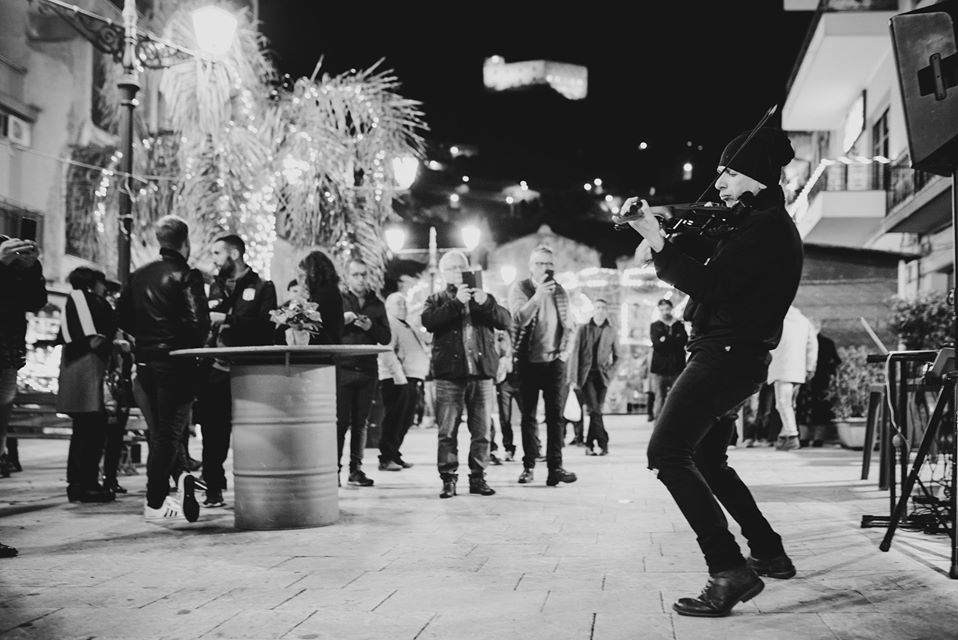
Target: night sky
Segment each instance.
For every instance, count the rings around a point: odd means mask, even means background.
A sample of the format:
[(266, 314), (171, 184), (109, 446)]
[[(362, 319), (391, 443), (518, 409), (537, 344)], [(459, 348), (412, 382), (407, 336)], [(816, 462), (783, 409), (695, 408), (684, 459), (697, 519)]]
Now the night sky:
[[(260, 21), (278, 69), (295, 77), (311, 74), (320, 56), (327, 74), (366, 68), (379, 60), (400, 79), (403, 96), (422, 101), (430, 145), (469, 144), (480, 148), (475, 172), (507, 179), (527, 179), (532, 187), (577, 184), (600, 176), (610, 189), (637, 193), (655, 185), (660, 192), (680, 183), (682, 162), (693, 161), (697, 171), (684, 188), (693, 198), (706, 187), (725, 142), (753, 126), (772, 104), (782, 104), (788, 79), (812, 18), (812, 12), (785, 12), (781, 0), (665, 2), (574, 3), (579, 8), (561, 11), (559, 2), (532, 10), (527, 3), (445, 3), (437, 9), (418, 3), (396, 3), (385, 9), (374, 3), (336, 3), (295, 0), (260, 0)], [(502, 55), (507, 62), (542, 59), (588, 66), (590, 95), (583, 101), (569, 101), (548, 88), (506, 93), (489, 92), (482, 84), (482, 62), (490, 55)], [(648, 151), (638, 151), (640, 141), (648, 142)]]

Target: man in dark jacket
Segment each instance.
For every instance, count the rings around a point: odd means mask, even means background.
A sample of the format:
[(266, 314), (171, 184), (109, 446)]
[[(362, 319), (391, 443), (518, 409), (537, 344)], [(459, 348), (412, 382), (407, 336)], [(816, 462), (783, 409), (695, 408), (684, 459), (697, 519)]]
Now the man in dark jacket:
[(650, 369), (652, 388), (654, 395), (654, 406), (651, 415), (652, 420), (658, 416), (665, 399), (678, 376), (685, 367), (686, 357), (685, 346), (688, 341), (688, 336), (683, 322), (673, 316), (673, 303), (667, 299), (662, 299), (656, 304), (661, 318), (650, 324), (650, 338), (652, 345), (652, 355)]
[[(47, 303), (46, 284), (39, 259), (39, 249), (35, 241), (9, 237), (0, 235), (0, 290), (3, 296), (3, 302), (0, 306), (0, 476), (7, 477), (11, 471), (20, 469), (18, 460), (9, 458), (6, 448), (7, 432), (17, 390), (17, 371), (26, 364), (26, 344), (25, 339), (27, 327), (26, 312), (35, 313)], [(13, 547), (0, 543), (0, 558), (17, 556), (17, 550)]]
[(438, 469), (442, 484), (441, 499), (456, 496), (458, 461), (458, 428), (465, 408), (471, 441), (468, 462), (470, 473), (470, 493), (486, 496), (496, 493), (485, 481), (485, 469), (489, 462), (490, 448), (489, 436), (491, 407), (494, 399), (493, 381), (499, 370), (495, 331), (510, 329), (510, 313), (480, 287), (471, 286), (463, 281), (463, 272), (469, 271), (469, 260), (461, 251), (449, 251), (439, 260), (439, 270), (447, 285), (446, 289), (427, 298), (421, 316), (422, 326), (433, 334), (431, 361), (436, 390), (436, 405), (438, 436)]
[[(604, 426), (603, 408), (609, 384), (619, 360), (618, 341), (615, 329), (609, 321), (607, 300), (599, 298), (593, 302), (593, 317), (577, 331), (569, 369), (575, 375), (571, 382), (575, 391), (581, 391), (582, 403), (587, 410), (589, 417), (589, 426), (585, 442), (587, 455), (608, 455), (609, 436)], [(598, 444), (600, 450), (597, 454), (593, 447)]]
[[(245, 243), (238, 235), (225, 235), (214, 241), (211, 253), (217, 272), (210, 287), (209, 298), (211, 329), (207, 344), (218, 347), (267, 345), (273, 342), (273, 326), (268, 313), (277, 307), (277, 297), (275, 287), (271, 281), (262, 279), (245, 261)], [(202, 429), (203, 443), (203, 479), (206, 489), (204, 507), (225, 507), (223, 495), (227, 483), (223, 466), (229, 451), (231, 432), (231, 387), (228, 361), (216, 359), (202, 365), (196, 414)]]
[[(681, 598), (672, 606), (680, 615), (712, 617), (728, 615), (734, 606), (759, 594), (764, 586), (759, 574), (786, 580), (796, 573), (778, 535), (758, 508), (748, 488), (727, 463), (726, 449), (734, 422), (717, 419), (748, 398), (765, 380), (772, 350), (780, 341), (785, 315), (794, 298), (801, 277), (803, 258), (801, 237), (784, 207), (784, 195), (779, 183), (782, 169), (795, 155), (784, 131), (760, 128), (746, 145), (747, 133), (736, 137), (723, 151), (715, 185), (723, 202), (732, 209), (732, 230), (712, 244), (711, 250), (682, 249), (674, 240), (667, 241), (648, 204), (630, 197), (621, 210), (630, 213), (636, 203), (642, 206), (636, 215), (616, 216), (615, 221), (627, 221), (647, 242), (659, 277), (690, 296), (684, 317), (691, 321), (690, 358), (665, 401), (647, 447), (649, 467), (666, 486), (695, 533), (711, 574), (706, 587), (697, 598)], [(750, 556), (746, 561), (728, 526), (722, 507), (737, 520), (749, 544)]]
[[(170, 352), (177, 349), (202, 347), (210, 330), (210, 315), (202, 275), (186, 263), (190, 253), (189, 231), (187, 223), (177, 216), (167, 215), (156, 222), (155, 235), (160, 247), (160, 258), (137, 269), (130, 277), (118, 303), (120, 327), (134, 337), (139, 404), (149, 427), (149, 453), (147, 463), (147, 496), (143, 514), (147, 521), (162, 521), (183, 516), (192, 523), (199, 517), (199, 505), (194, 495), (196, 479), (180, 467), (180, 450), (183, 434), (189, 422), (196, 379), (196, 365), (192, 359), (170, 357)], [(180, 502), (169, 496), (169, 480), (171, 476), (181, 479)]]
[[(366, 442), (366, 424), (378, 385), (378, 360), (376, 354), (356, 356), (342, 356), (337, 361), (337, 417), (338, 457), (340, 469), (347, 431), (351, 433), (348, 484), (355, 486), (373, 486), (374, 481), (366, 476), (362, 469), (363, 454)], [(344, 324), (342, 344), (371, 345), (388, 345), (391, 338), (391, 331), (383, 301), (368, 286), (368, 266), (360, 259), (354, 258), (347, 264), (347, 289), (342, 295), (344, 314)]]

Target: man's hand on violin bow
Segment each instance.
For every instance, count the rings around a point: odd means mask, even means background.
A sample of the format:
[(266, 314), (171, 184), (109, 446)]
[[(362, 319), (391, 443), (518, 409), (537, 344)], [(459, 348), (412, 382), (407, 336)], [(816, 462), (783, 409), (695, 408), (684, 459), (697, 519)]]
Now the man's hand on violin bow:
[(620, 210), (620, 214), (613, 214), (613, 223), (618, 224), (626, 223), (642, 236), (644, 240), (648, 242), (652, 250), (658, 252), (664, 247), (664, 238), (658, 218), (654, 216), (647, 202), (636, 197), (631, 197), (625, 200)]

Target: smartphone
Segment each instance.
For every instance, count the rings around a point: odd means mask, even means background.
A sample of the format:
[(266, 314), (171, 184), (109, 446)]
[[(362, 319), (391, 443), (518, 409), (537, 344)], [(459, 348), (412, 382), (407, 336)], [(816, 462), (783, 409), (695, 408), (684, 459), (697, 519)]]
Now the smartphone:
[(478, 270), (466, 271), (462, 272), (462, 283), (468, 287), (474, 289), (482, 289), (482, 272)]
[(545, 275), (544, 282), (546, 282), (553, 281), (555, 273), (553, 269), (549, 269), (545, 271)]
[(36, 241), (38, 226), (36, 219), (26, 218), (21, 218), (20, 223), (19, 239), (25, 240)]

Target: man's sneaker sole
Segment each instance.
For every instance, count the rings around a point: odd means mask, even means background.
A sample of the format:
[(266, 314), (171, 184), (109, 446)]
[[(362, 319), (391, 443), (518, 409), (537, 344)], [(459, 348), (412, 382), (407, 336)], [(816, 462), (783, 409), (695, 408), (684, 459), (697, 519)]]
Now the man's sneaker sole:
[(183, 514), (187, 521), (192, 523), (198, 520), (200, 511), (200, 507), (195, 495), (197, 483), (196, 478), (189, 474), (184, 474), (183, 479), (182, 506)]

